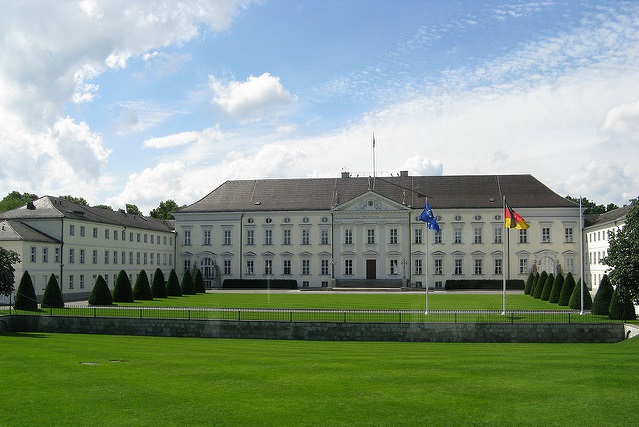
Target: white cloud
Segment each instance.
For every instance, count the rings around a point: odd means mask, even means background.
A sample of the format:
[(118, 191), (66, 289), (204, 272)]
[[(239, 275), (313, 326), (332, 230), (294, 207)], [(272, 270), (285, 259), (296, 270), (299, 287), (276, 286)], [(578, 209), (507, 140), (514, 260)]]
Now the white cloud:
[(264, 73), (258, 77), (250, 76), (243, 82), (232, 81), (225, 84), (214, 76), (209, 76), (209, 81), (213, 96), (212, 103), (218, 107), (227, 114), (241, 121), (259, 121), (267, 117), (271, 117), (281, 112), (283, 107), (291, 106), (297, 99), (287, 91), (281, 83), (279, 78), (272, 76), (268, 73)]
[(184, 132), (176, 134), (163, 137), (150, 138), (150, 139), (144, 141), (144, 146), (148, 148), (155, 148), (159, 149), (178, 146), (188, 144), (193, 142), (197, 140), (199, 136), (199, 132)]
[(635, 144), (639, 144), (639, 99), (638, 101), (615, 106), (610, 109), (607, 114), (605, 120), (602, 130), (612, 135), (610, 137), (620, 139), (624, 142), (628, 142)]

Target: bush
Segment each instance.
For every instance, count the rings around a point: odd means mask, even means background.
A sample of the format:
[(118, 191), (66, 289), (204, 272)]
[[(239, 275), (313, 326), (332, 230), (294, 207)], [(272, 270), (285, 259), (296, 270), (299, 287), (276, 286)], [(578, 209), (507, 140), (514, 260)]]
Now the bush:
[(531, 293), (532, 287), (534, 283), (535, 279), (535, 275), (531, 272), (528, 277), (527, 281), (526, 281), (524, 289), (524, 293), (525, 295), (529, 295)]
[(568, 272), (565, 279), (560, 295), (559, 302), (558, 300), (558, 305), (563, 306), (568, 306), (575, 286), (575, 282), (572, 273)]
[(38, 305), (37, 298), (31, 277), (27, 270), (22, 275), (16, 294), (14, 305), (15, 310), (25, 310), (34, 311), (38, 310)]
[(542, 289), (542, 293), (541, 294), (540, 299), (544, 301), (548, 301), (549, 300), (555, 278), (553, 274), (554, 273), (549, 273), (546, 281)]
[(540, 275), (537, 271), (536, 273), (535, 271), (534, 276), (531, 286), (529, 295), (532, 297), (534, 297), (534, 292), (537, 285), (540, 279)]
[[(478, 289), (483, 290), (499, 290), (503, 289), (503, 280), (495, 279), (464, 279), (462, 280), (447, 280), (445, 284), (445, 290), (474, 290)], [(506, 287), (510, 290), (522, 290), (526, 287), (524, 281), (520, 279), (514, 279), (510, 280), (507, 280)]]
[(124, 303), (134, 302), (134, 298), (130, 280), (129, 280), (128, 276), (124, 270), (120, 270), (116, 280), (112, 295), (112, 302), (126, 302)]
[(62, 294), (56, 278), (54, 274), (51, 274), (44, 292), (42, 299), (41, 308), (64, 308), (64, 303)]
[(88, 300), (88, 305), (112, 305), (113, 301), (111, 292), (107, 284), (102, 275), (98, 275), (90, 296)]
[(152, 294), (154, 298), (167, 298), (167, 292), (165, 280), (162, 270), (159, 268), (157, 268), (154, 274), (152, 288)]
[(545, 286), (546, 281), (548, 277), (548, 273), (546, 271), (542, 271), (535, 285), (535, 287), (533, 291), (533, 297), (537, 299), (540, 299), (543, 291), (543, 287)]
[(592, 314), (599, 315), (609, 315), (609, 309), (614, 289), (607, 274), (604, 274), (601, 281), (597, 292), (594, 299), (592, 309)]
[[(581, 291), (582, 283), (581, 278), (577, 284), (574, 288), (569, 301), (569, 307), (576, 310), (581, 308)], [(592, 306), (592, 299), (589, 291), (586, 285), (584, 283), (583, 290), (583, 310), (590, 310)]]
[(181, 285), (181, 289), (182, 295), (195, 295), (196, 291), (191, 274), (189, 269), (186, 269), (184, 273)]
[(228, 279), (223, 281), (222, 287), (228, 289), (298, 289), (297, 281), (292, 279), (253, 279), (249, 280), (243, 279)]
[(148, 276), (143, 268), (138, 275), (137, 274), (135, 285), (133, 289), (133, 295), (136, 300), (153, 300), (153, 294), (148, 280)]
[(549, 300), (550, 303), (558, 303), (563, 285), (564, 281), (564, 277), (562, 273), (560, 271), (555, 278), (552, 288)]
[(629, 297), (623, 297), (619, 291), (619, 286), (617, 286), (614, 291), (611, 300), (609, 308), (609, 318), (616, 320), (634, 320), (636, 317), (634, 305), (632, 301)]
[(174, 269), (172, 269), (169, 276), (166, 286), (166, 291), (168, 296), (182, 296), (181, 288), (178, 280), (177, 275)]
[(194, 285), (197, 293), (205, 293), (206, 291), (203, 279), (201, 273), (200, 269), (196, 269), (193, 278)]

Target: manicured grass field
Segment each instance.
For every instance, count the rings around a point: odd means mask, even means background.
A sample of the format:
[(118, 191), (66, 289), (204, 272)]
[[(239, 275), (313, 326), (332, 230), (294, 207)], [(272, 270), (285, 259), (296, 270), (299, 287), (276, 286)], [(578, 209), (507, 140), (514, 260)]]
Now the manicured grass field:
[(46, 334), (0, 334), (0, 359), (1, 397), (0, 426), (425, 426), (635, 426), (639, 403), (639, 339), (613, 344), (478, 344), (269, 341)]

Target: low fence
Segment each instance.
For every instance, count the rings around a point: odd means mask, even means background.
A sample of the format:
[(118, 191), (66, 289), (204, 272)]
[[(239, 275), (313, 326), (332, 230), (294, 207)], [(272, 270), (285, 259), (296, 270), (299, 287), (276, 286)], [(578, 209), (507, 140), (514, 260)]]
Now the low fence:
[(528, 311), (473, 310), (375, 310), (319, 309), (287, 309), (247, 308), (204, 308), (105, 306), (70, 306), (63, 308), (48, 308), (35, 311), (22, 311), (0, 306), (0, 315), (4, 314), (58, 317), (124, 318), (157, 319), (228, 320), (239, 321), (315, 322), (370, 323), (514, 323), (623, 323), (623, 321), (609, 319), (607, 316), (597, 316), (587, 312), (583, 314), (577, 311), (564, 310)]

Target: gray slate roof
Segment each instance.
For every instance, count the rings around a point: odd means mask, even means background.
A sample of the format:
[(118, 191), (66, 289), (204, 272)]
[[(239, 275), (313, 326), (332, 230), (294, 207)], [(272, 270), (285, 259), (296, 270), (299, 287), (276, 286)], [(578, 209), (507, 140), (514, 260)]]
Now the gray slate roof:
[(174, 222), (145, 217), (144, 216), (128, 214), (121, 211), (112, 211), (107, 209), (91, 207), (78, 204), (62, 198), (49, 196), (45, 196), (38, 199), (33, 202), (33, 209), (29, 209), (28, 205), (9, 211), (0, 214), (0, 219), (11, 219), (16, 220), (54, 218), (64, 218), (80, 220), (145, 229), (153, 231), (174, 231)]
[(185, 213), (208, 212), (275, 211), (303, 211), (328, 210), (355, 198), (371, 190), (398, 203), (402, 203), (415, 208), (423, 207), (427, 196), (432, 209), (473, 208), (487, 208), (502, 207), (502, 195), (506, 196), (508, 204), (515, 208), (560, 207), (577, 207), (578, 205), (555, 193), (531, 175), (525, 175), (471, 175), (449, 176), (406, 176), (369, 178), (364, 177), (277, 179), (241, 180), (227, 181), (200, 200), (178, 212)]
[(0, 221), (0, 241), (24, 241), (33, 242), (56, 243), (61, 243), (60, 241), (25, 224), (18, 221)]
[(625, 220), (625, 218), (632, 207), (632, 205), (626, 205), (626, 206), (619, 208), (600, 214), (592, 221), (590, 225), (598, 225), (610, 222), (621, 220)]

